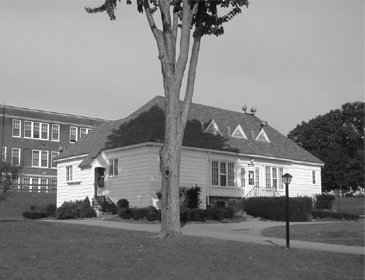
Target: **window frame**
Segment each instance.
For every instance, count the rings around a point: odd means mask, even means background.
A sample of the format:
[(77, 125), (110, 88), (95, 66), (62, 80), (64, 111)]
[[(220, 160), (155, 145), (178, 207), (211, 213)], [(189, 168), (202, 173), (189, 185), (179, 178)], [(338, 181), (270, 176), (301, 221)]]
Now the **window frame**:
[(5, 162), (7, 159), (7, 148), (6, 146), (2, 146), (1, 149), (1, 160)]
[(232, 188), (236, 187), (235, 180), (235, 166), (233, 162), (227, 161), (212, 160), (211, 163), (211, 185), (215, 187)]
[[(72, 126), (70, 126), (70, 132), (69, 130), (70, 136), (69, 140), (70, 142), (71, 143), (76, 143), (78, 140), (78, 127)], [(74, 136), (73, 133), (73, 129), (75, 133), (75, 134)], [(73, 141), (73, 135), (75, 138)]]
[(269, 166), (265, 166), (265, 187), (268, 189), (284, 190), (283, 180), (282, 182), (282, 176), (284, 172), (284, 167), (276, 166), (271, 166), (267, 165)]
[(119, 172), (118, 171), (118, 167), (119, 169), (118, 164), (119, 166), (118, 158), (114, 158), (114, 159), (109, 160), (109, 176), (114, 177), (112, 176), (117, 176)]
[[(34, 150), (36, 149), (32, 150), (32, 167), (43, 168), (48, 168), (49, 166), (49, 151), (43, 150)], [(38, 157), (36, 160), (38, 161), (38, 164), (35, 164), (35, 159), (34, 155), (36, 155), (37, 153)], [(46, 160), (46, 164), (44, 166), (44, 160)], [(44, 155), (46, 155), (46, 159), (44, 159)]]
[[(13, 119), (12, 122), (12, 137), (21, 138), (21, 120), (15, 119)], [(16, 131), (19, 133), (14, 133)], [(15, 127), (17, 126), (19, 125), (19, 127)]]
[[(15, 165), (16, 166), (20, 166), (21, 164), (21, 149), (19, 148), (12, 148), (11, 157), (11, 164)], [(18, 151), (18, 155), (17, 157), (18, 163), (15, 163), (14, 160), (15, 156), (14, 155), (14, 151)]]
[[(59, 142), (60, 140), (60, 125), (58, 124), (52, 124), (51, 127), (51, 141), (54, 141)], [(57, 134), (57, 138), (54, 138), (54, 133), (55, 135), (54, 130), (56, 127)]]
[(67, 166), (66, 167), (66, 182), (72, 182), (73, 180), (73, 166), (71, 165)]

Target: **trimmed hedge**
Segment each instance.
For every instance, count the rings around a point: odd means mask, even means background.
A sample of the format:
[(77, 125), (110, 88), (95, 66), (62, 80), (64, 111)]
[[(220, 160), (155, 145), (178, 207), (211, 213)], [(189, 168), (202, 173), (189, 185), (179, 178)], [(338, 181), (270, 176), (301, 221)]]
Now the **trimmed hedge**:
[(27, 211), (22, 213), (23, 217), (27, 219), (38, 219), (45, 218), (46, 216), (46, 214), (42, 212), (31, 211)]
[[(271, 220), (280, 221), (286, 221), (286, 197), (253, 197), (245, 200), (245, 210), (247, 214), (255, 217), (259, 217)], [(310, 221), (312, 217), (312, 199), (308, 197), (297, 197), (293, 198), (289, 198), (289, 221)]]
[(318, 194), (314, 197), (316, 197), (315, 208), (319, 210), (331, 210), (332, 207), (335, 200), (335, 196), (334, 195), (326, 194)]
[(338, 219), (353, 220), (357, 220), (359, 219), (359, 215), (339, 212), (324, 211), (318, 210), (313, 210), (313, 218), (316, 219), (320, 218), (321, 219)]
[(45, 213), (47, 217), (54, 217), (56, 214), (56, 210), (57, 208), (55, 204), (48, 204), (47, 206), (46, 204)]
[(138, 220), (147, 219), (148, 221), (152, 221), (159, 220), (160, 218), (160, 212), (155, 207), (151, 206), (150, 207), (140, 208), (119, 208), (118, 210), (118, 214), (121, 218), (125, 219), (129, 219), (133, 218), (134, 220)]

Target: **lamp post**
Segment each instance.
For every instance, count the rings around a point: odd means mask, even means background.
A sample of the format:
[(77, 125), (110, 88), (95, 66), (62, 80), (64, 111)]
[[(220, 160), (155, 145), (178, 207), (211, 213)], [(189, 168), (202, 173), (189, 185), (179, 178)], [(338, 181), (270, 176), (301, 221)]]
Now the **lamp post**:
[(289, 244), (289, 184), (291, 183), (292, 177), (293, 176), (288, 173), (285, 173), (282, 177), (284, 185), (285, 184), (286, 202), (286, 249), (289, 249), (290, 245)]

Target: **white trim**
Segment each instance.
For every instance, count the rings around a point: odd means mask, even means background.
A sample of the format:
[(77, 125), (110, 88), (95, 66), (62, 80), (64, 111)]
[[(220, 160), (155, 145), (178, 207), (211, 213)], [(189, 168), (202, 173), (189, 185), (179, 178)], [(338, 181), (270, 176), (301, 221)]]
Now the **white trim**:
[[(246, 140), (248, 139), (241, 126), (238, 123), (238, 125), (234, 131), (231, 135), (231, 137), (242, 139), (246, 139)], [(234, 134), (238, 133), (241, 135), (236, 135)]]
[(74, 160), (80, 158), (85, 157), (89, 154), (84, 154), (80, 155), (77, 155), (65, 158), (56, 159), (55, 162), (57, 163), (61, 163), (63, 161)]
[[(214, 119), (212, 120), (211, 121), (207, 127), (203, 132), (206, 133), (210, 133), (214, 135), (220, 134), (219, 135), (223, 136), (223, 135), (220, 131), (218, 126), (214, 120)], [(213, 130), (211, 133), (210, 130), (213, 129)]]
[[(291, 163), (305, 164), (313, 166), (319, 166), (323, 168), (324, 164), (305, 161), (293, 160), (295, 159), (282, 158), (266, 156), (252, 154), (238, 153), (208, 149), (199, 148), (195, 147), (191, 147), (183, 146), (182, 149), (185, 150), (197, 151), (209, 153), (214, 153), (218, 154), (231, 155), (245, 157), (252, 157), (258, 159), (264, 159), (284, 161)], [(92, 166), (100, 155), (103, 153), (108, 153), (121, 151), (149, 146), (149, 147), (153, 146), (160, 147), (164, 144), (161, 143), (151, 142), (145, 142), (132, 145), (110, 149), (102, 150), (95, 158), (90, 164)], [(85, 157), (89, 154), (81, 154), (83, 155), (78, 155), (65, 158), (58, 159), (57, 162), (62, 161), (73, 159), (81, 157)]]
[(265, 138), (266, 142), (271, 143), (271, 142), (268, 137), (266, 133), (262, 127), (259, 133), (255, 139), (257, 141), (265, 142), (261, 140), (258, 139), (262, 136)]

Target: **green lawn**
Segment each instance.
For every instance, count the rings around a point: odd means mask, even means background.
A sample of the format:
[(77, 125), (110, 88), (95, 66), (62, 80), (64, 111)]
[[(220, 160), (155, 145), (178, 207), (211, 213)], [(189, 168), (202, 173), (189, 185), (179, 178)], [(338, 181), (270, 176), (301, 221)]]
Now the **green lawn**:
[(184, 237), (173, 239), (165, 239), (153, 238), (147, 233), (105, 228), (42, 222), (38, 221), (0, 221), (0, 279), (157, 279), (161, 280), (168, 279), (248, 279), (252, 280), (261, 279), (364, 279), (364, 256), (348, 255), (292, 249), (288, 250), (275, 247), (241, 243), (204, 238)]
[(30, 206), (34, 205), (41, 208), (46, 206), (48, 204), (56, 204), (56, 193), (40, 193), (20, 192), (16, 192), (7, 200), (9, 201), (1, 202), (0, 207), (0, 220), (5, 219), (17, 219), (22, 218), (22, 212), (30, 210)]
[[(336, 244), (358, 246), (364, 246), (364, 220), (357, 221), (343, 221), (331, 223), (327, 223), (296, 225), (290, 225), (290, 239), (297, 240), (320, 242)], [(286, 238), (285, 232), (286, 228), (284, 225), (279, 227), (274, 227), (266, 229), (261, 233), (265, 236), (280, 238)]]

